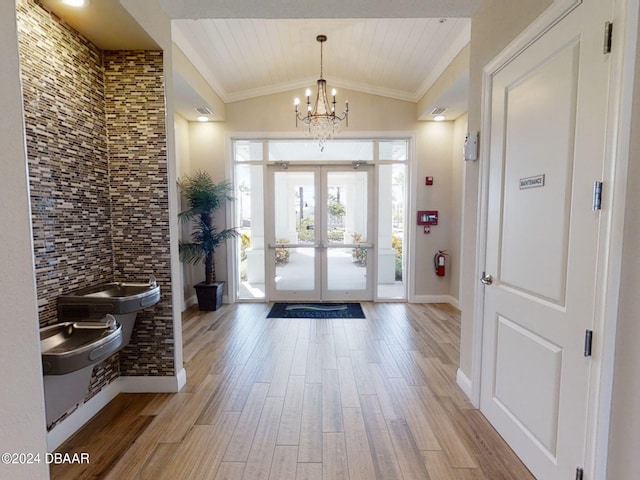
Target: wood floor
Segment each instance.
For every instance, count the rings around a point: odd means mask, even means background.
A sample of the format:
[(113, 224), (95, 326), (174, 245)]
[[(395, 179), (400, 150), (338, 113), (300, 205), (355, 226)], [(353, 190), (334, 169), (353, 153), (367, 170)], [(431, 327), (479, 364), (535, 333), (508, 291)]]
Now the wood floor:
[(189, 382), (178, 394), (121, 394), (57, 451), (65, 453), (90, 453), (90, 464), (51, 466), (52, 479), (275, 479), (338, 479), (525, 480), (534, 478), (454, 383), (459, 353), (459, 313), (448, 305), (364, 304), (367, 319), (266, 319), (267, 304), (238, 304), (205, 314), (194, 309), (185, 312), (183, 325), (184, 357)]

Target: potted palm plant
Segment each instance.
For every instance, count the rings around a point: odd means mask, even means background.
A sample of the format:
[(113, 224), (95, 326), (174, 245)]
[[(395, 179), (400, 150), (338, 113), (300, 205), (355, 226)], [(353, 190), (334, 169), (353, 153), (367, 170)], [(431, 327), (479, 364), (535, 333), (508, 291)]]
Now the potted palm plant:
[(214, 221), (214, 213), (227, 201), (233, 201), (233, 185), (228, 179), (215, 184), (208, 172), (198, 171), (192, 175), (188, 175), (178, 182), (179, 189), (188, 203), (188, 208), (179, 213), (179, 219), (183, 222), (193, 222), (193, 230), (190, 237), (191, 242), (183, 241), (179, 243), (180, 261), (195, 265), (203, 262), (205, 267), (205, 280), (194, 286), (198, 300), (199, 309), (206, 311), (217, 310), (221, 306), (224, 287), (224, 282), (217, 282), (214, 258), (216, 248), (231, 238), (237, 237), (239, 233), (236, 228), (231, 228), (219, 230)]

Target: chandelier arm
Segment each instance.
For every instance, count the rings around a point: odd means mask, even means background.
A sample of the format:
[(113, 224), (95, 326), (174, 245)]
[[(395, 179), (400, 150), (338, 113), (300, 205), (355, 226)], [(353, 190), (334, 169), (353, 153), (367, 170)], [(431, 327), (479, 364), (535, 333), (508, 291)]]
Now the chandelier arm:
[(308, 89), (306, 93), (306, 99), (307, 111), (304, 117), (298, 106), (299, 102), (296, 98), (295, 105), (296, 128), (298, 125), (298, 121), (302, 122), (307, 133), (319, 142), (320, 151), (323, 151), (327, 140), (332, 138), (340, 131), (343, 120), (348, 127), (348, 114), (349, 110), (348, 99), (345, 103), (345, 109), (341, 116), (336, 114), (336, 104), (335, 91), (332, 92), (332, 102), (327, 95), (326, 82), (323, 77), (323, 44), (328, 38), (324, 35), (319, 35), (315, 38), (320, 44), (320, 77), (317, 83), (317, 94), (314, 106), (312, 106), (310, 98), (312, 92)]

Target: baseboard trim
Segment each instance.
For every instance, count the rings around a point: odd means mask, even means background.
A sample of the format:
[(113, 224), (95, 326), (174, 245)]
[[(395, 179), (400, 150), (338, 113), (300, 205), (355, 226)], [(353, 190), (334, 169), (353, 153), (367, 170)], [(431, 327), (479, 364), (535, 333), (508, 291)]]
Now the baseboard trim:
[(100, 392), (79, 407), (66, 418), (59, 423), (51, 430), (47, 434), (47, 447), (49, 452), (52, 452), (73, 435), (121, 392), (118, 380), (116, 380), (102, 389)]
[(177, 375), (171, 376), (156, 376), (152, 377), (142, 376), (123, 376), (119, 377), (118, 381), (120, 385), (120, 391), (124, 393), (175, 393), (179, 392), (186, 382), (186, 372), (183, 368)]
[(458, 308), (458, 300), (450, 295), (415, 295), (410, 298), (409, 303), (446, 303)]
[(459, 367), (456, 374), (456, 383), (470, 400), (472, 400), (472, 382), (464, 373)]
[(177, 393), (186, 385), (187, 376), (184, 368), (174, 376), (149, 377), (133, 376), (122, 376), (106, 386), (92, 398), (79, 407), (47, 433), (47, 451), (52, 452), (72, 436), (120, 393)]
[(184, 300), (186, 301), (184, 302), (185, 306), (185, 310), (190, 307), (194, 305), (197, 305), (197, 296), (195, 295), (193, 295)]
[(177, 390), (178, 392), (182, 390), (182, 389), (185, 385), (187, 380), (187, 375), (186, 371), (183, 367), (178, 373), (176, 376), (177, 382)]

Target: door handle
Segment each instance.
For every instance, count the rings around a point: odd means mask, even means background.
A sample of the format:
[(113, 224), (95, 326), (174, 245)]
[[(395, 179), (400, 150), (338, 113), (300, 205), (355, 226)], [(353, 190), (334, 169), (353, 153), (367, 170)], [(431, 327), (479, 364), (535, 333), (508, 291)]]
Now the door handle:
[(483, 273), (480, 279), (481, 283), (485, 285), (490, 285), (493, 283), (493, 279), (491, 275), (484, 272)]

